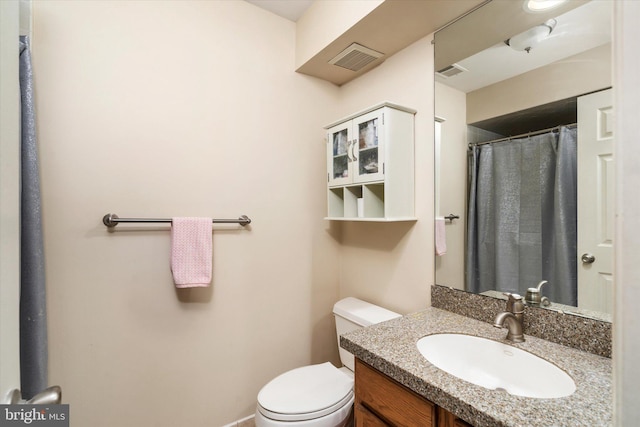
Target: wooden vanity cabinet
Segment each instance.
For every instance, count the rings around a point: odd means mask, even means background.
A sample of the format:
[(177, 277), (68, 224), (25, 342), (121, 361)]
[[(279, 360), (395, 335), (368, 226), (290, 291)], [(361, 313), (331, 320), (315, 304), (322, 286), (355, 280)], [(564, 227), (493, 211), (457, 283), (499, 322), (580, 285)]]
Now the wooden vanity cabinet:
[(355, 402), (354, 407), (356, 427), (380, 427), (387, 426), (409, 427), (413, 426), (428, 427), (471, 427), (470, 425), (443, 409), (356, 358), (355, 371)]
[(437, 427), (472, 427), (470, 424), (461, 419), (457, 417), (453, 414), (438, 406), (438, 420)]

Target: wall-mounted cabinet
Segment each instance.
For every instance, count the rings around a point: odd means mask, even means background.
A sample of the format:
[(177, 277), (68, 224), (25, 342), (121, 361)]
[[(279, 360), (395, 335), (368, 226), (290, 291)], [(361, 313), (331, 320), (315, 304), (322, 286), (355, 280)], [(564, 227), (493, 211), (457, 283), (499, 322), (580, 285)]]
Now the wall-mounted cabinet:
[(389, 103), (382, 103), (333, 123), (327, 126), (327, 153), (328, 219), (335, 220), (374, 221), (407, 221), (416, 220), (414, 213), (414, 120), (415, 110)]

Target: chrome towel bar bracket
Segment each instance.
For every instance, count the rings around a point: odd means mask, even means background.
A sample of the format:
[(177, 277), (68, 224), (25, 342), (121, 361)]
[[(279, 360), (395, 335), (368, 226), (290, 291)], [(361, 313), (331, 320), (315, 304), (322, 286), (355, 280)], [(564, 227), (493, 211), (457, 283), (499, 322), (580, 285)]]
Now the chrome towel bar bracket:
[(455, 219), (459, 219), (460, 217), (458, 215), (450, 214), (444, 217), (444, 218), (450, 221), (451, 222)]
[[(106, 214), (103, 218), (102, 222), (107, 227), (112, 228), (121, 223), (170, 223), (173, 221), (169, 218), (121, 218), (114, 214)], [(244, 214), (237, 219), (212, 219), (212, 223), (237, 223), (243, 226), (245, 226), (251, 223), (251, 219)]]

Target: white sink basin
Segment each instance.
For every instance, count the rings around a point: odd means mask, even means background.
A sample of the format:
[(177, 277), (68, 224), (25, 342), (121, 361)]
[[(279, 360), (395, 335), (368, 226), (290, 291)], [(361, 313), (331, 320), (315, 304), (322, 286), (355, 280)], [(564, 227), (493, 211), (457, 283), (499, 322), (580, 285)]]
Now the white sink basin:
[(576, 389), (573, 379), (565, 372), (553, 364), (526, 351), (496, 341), (463, 334), (435, 334), (421, 338), (417, 343), (418, 350), (430, 363), (456, 377), (488, 389), (502, 389), (513, 395), (536, 398), (558, 398), (571, 395)]

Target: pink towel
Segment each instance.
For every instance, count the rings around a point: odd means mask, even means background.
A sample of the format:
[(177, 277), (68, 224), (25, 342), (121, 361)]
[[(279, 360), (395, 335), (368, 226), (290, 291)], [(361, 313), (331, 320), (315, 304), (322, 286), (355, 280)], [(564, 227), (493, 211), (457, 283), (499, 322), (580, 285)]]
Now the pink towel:
[(210, 286), (212, 270), (212, 218), (203, 218), (187, 217), (185, 218), (172, 218), (171, 235), (172, 239), (171, 258), (171, 268), (176, 288), (201, 287)]
[(446, 246), (445, 220), (444, 218), (443, 218), (435, 218), (435, 252), (437, 256), (441, 256), (445, 254), (447, 249)]

